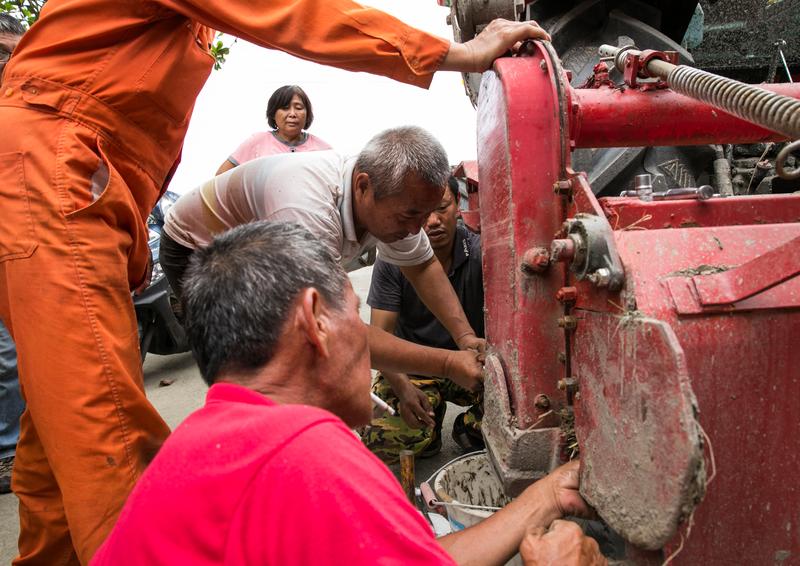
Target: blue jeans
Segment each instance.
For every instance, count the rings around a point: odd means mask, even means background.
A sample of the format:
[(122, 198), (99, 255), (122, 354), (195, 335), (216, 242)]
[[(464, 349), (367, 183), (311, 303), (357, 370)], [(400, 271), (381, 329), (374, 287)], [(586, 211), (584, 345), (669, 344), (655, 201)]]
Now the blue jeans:
[(0, 458), (5, 458), (14, 455), (19, 435), (20, 426), (19, 421), (25, 406), (21, 396), (17, 370), (17, 361), (15, 345), (8, 331), (0, 320)]

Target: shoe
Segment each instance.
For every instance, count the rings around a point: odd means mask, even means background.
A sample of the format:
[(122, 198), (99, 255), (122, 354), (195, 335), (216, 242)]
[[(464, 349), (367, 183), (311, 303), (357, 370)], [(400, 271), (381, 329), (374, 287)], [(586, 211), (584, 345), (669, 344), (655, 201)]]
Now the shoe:
[(464, 422), (465, 413), (461, 413), (456, 418), (453, 425), (452, 436), (453, 440), (461, 449), (464, 453), (468, 453), (484, 449), (485, 445), (482, 436), (480, 436), (472, 429), (467, 427)]
[(14, 459), (14, 456), (10, 456), (5, 458), (0, 459), (0, 494), (6, 494), (11, 492), (11, 476)]

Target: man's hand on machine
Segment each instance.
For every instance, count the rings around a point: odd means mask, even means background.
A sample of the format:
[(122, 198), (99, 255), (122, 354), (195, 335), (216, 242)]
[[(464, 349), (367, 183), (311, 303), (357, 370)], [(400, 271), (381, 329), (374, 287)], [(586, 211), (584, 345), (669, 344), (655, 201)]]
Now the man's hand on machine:
[(481, 355), (478, 361), (483, 362), (483, 355), (485, 354), (486, 344), (485, 339), (479, 338), (473, 333), (469, 333), (461, 336), (455, 341), (460, 350), (471, 350)]
[(522, 542), (520, 550), (525, 566), (607, 566), (607, 560), (600, 552), (597, 542), (593, 539), (584, 535), (581, 529), (575, 522), (555, 520), (547, 530), (541, 527), (536, 527), (529, 530)]
[(511, 50), (516, 50), (521, 42), (528, 39), (537, 39), (550, 40), (550, 35), (533, 21), (519, 22), (497, 19), (491, 22), (473, 39), (464, 43), (452, 43), (440, 69), (465, 72), (482, 72), (490, 68), (494, 60)]
[(590, 518), (595, 516), (594, 512), (587, 504), (579, 493), (580, 474), (579, 476), (580, 464), (579, 460), (574, 460), (557, 468), (540, 480), (534, 483), (531, 487), (542, 484), (543, 494), (551, 508), (556, 509), (557, 515), (554, 519), (566, 516), (574, 516)]
[(518, 499), (534, 508), (540, 505), (540, 513), (536, 514), (537, 522), (531, 525), (519, 549), (527, 566), (563, 565), (570, 566), (600, 566), (606, 564), (605, 558), (600, 554), (597, 544), (594, 540), (584, 536), (580, 528), (574, 523), (558, 520), (565, 516), (591, 517), (595, 514), (579, 494), (579, 461), (574, 460), (558, 468), (526, 489)]
[(442, 377), (447, 378), (468, 391), (480, 391), (483, 387), (483, 354), (471, 349), (465, 350), (449, 351), (446, 357), (444, 371)]

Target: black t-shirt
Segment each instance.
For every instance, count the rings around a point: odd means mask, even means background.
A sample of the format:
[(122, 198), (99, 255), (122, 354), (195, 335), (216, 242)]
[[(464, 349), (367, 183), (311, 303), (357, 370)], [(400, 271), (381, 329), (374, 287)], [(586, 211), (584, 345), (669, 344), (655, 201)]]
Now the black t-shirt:
[[(367, 302), (371, 307), (398, 313), (395, 336), (423, 345), (441, 348), (458, 349), (448, 332), (428, 309), (417, 295), (409, 281), (404, 277), (398, 266), (382, 261), (379, 256), (374, 265), (370, 289)], [(482, 282), (480, 236), (459, 225), (456, 229), (452, 267), (448, 275), (469, 322), (479, 337), (484, 337), (484, 321), (483, 316), (484, 298)]]

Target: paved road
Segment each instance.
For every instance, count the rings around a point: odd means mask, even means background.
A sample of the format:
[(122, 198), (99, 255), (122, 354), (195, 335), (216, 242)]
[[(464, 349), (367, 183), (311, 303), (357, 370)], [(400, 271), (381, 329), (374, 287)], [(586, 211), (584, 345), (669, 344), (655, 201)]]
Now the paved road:
[[(167, 356), (149, 355), (144, 365), (146, 391), (148, 396), (170, 427), (175, 428), (191, 412), (202, 405), (207, 388), (200, 376), (190, 353)], [(18, 534), (17, 501), (15, 496), (10, 494), (0, 496), (0, 564), (9, 564), (16, 554), (16, 542)], [(460, 409), (450, 404), (444, 428), (444, 440), (442, 452), (435, 457), (417, 461), (417, 481), (426, 479), (443, 464), (461, 454), (449, 435), (453, 419)], [(366, 299), (371, 273), (371, 267), (351, 273), (351, 280), (356, 291), (362, 300), (362, 318), (368, 321), (368, 309)], [(162, 380), (172, 381), (169, 386), (161, 386)]]

